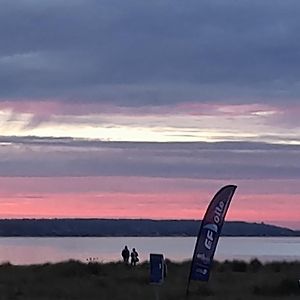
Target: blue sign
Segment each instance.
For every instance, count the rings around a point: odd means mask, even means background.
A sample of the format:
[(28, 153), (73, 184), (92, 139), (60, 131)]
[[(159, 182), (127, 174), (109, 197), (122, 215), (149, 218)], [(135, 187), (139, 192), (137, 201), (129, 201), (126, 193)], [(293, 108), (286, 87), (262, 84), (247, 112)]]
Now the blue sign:
[(164, 280), (165, 269), (165, 265), (164, 258), (162, 254), (150, 254), (150, 283), (155, 284), (162, 284)]

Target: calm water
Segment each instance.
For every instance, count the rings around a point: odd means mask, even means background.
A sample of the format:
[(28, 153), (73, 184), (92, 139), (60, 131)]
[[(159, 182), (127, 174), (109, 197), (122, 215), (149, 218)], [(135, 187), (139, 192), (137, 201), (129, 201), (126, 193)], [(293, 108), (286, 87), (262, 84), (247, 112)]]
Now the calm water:
[[(91, 257), (103, 262), (120, 260), (120, 250), (126, 245), (130, 248), (135, 247), (139, 253), (141, 260), (147, 260), (150, 253), (162, 253), (166, 257), (172, 260), (181, 261), (191, 258), (194, 249), (195, 241), (195, 237), (125, 237), (89, 238), (85, 237), (63, 238), (17, 238), (0, 238), (0, 262), (6, 262), (8, 261), (14, 264), (28, 264), (63, 261), (70, 259), (75, 259), (85, 261)], [(256, 257), (262, 261), (279, 260), (300, 260), (300, 237), (260, 238), (262, 237), (222, 237), (219, 241), (218, 247), (214, 258), (221, 261), (227, 259), (240, 259), (249, 260)]]

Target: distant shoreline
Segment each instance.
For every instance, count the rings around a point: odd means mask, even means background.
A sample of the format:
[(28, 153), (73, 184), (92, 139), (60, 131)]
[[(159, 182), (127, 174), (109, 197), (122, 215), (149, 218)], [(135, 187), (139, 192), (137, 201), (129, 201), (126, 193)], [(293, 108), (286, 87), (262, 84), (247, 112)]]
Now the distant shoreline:
[[(140, 219), (94, 219), (0, 219), (0, 236), (3, 237), (197, 237), (201, 221), (195, 220), (162, 220)], [(239, 221), (230, 221), (224, 223), (221, 236), (236, 237), (295, 237), (300, 236), (300, 231), (291, 230), (291, 229), (263, 223), (251, 223)]]

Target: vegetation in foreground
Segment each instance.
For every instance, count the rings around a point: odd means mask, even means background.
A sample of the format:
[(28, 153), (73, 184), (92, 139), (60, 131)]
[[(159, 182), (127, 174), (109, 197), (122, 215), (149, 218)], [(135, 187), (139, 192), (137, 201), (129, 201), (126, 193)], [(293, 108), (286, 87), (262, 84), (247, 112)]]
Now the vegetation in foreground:
[[(105, 299), (121, 300), (157, 299), (155, 293), (159, 292), (159, 299), (164, 300), (185, 299), (185, 290), (190, 266), (190, 262), (179, 263), (167, 262), (168, 268), (168, 274), (164, 284), (160, 286), (149, 285), (149, 263), (143, 263), (134, 268), (118, 263), (109, 263), (105, 264), (97, 263), (84, 263), (76, 261), (69, 261), (64, 263), (23, 266), (15, 266), (8, 263), (0, 265), (0, 299), (28, 299), (32, 300), (39, 299), (78, 299), (82, 300)], [(215, 262), (209, 283), (197, 282), (191, 282), (189, 299), (216, 299), (225, 300), (270, 299), (293, 300), (300, 299), (300, 288), (298, 282), (300, 278), (300, 262), (277, 262), (262, 264), (256, 259), (248, 263), (241, 261), (226, 261), (222, 263)]]

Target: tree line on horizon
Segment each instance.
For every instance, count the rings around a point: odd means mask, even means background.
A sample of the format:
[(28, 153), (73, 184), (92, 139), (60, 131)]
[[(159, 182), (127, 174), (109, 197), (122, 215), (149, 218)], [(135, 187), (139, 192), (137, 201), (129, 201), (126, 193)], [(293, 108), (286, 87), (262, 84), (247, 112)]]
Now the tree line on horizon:
[[(158, 220), (136, 219), (0, 219), (0, 236), (196, 236), (200, 227), (201, 222), (194, 220)], [(262, 223), (250, 223), (244, 222), (232, 221), (230, 222), (225, 222), (222, 232), (222, 236), (300, 236), (300, 231), (295, 231), (290, 229)]]

